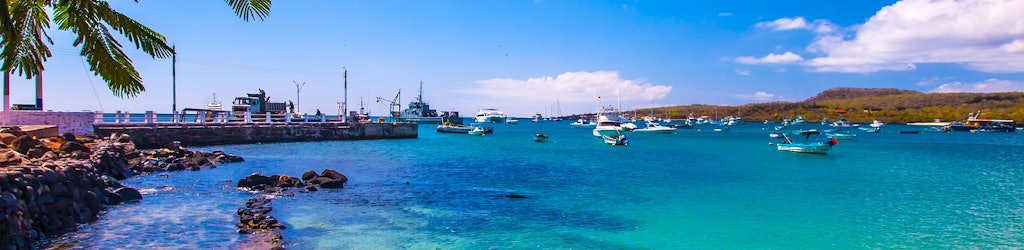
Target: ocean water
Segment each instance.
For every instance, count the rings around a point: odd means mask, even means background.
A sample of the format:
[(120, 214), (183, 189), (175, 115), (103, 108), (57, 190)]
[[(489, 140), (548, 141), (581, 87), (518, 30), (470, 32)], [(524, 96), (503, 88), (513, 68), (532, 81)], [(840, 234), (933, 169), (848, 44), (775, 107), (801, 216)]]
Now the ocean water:
[[(840, 141), (828, 155), (811, 155), (777, 151), (764, 128), (774, 126), (751, 122), (726, 132), (712, 132), (710, 125), (666, 135), (629, 134), (629, 146), (609, 146), (591, 135), (590, 129), (570, 128), (569, 121), (533, 123), (525, 120), (516, 125), (496, 124), (494, 133), (483, 136), (435, 133), (431, 125), (422, 125), (418, 139), (230, 145), (196, 149), (221, 150), (245, 157), (246, 161), (208, 170), (136, 177), (122, 182), (141, 189), (146, 195), (141, 203), (112, 206), (96, 221), (49, 243), (54, 248), (127, 249), (150, 248), (212, 249), (244, 247), (249, 236), (235, 233), (236, 212), (252, 194), (234, 189), (237, 180), (251, 173), (299, 175), (308, 170), (336, 169), (350, 178), (345, 189), (318, 191), (274, 198), (272, 213), (288, 227), (283, 233), (286, 247), (293, 249), (705, 249), (996, 248), (1024, 248), (1024, 135), (1013, 133), (943, 133), (899, 134), (909, 126), (887, 125), (880, 134), (857, 132), (858, 139)], [(537, 131), (551, 136), (543, 144), (531, 141)], [(505, 198), (508, 193), (526, 195), (525, 199)]]

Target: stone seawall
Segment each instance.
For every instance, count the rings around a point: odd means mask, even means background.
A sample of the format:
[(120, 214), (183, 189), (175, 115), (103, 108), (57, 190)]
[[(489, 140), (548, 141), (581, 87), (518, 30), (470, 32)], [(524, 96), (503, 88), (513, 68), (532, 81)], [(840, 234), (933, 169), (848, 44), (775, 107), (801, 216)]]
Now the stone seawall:
[(93, 124), (97, 113), (88, 111), (78, 112), (44, 111), (36, 111), (14, 110), (12, 111), (0, 111), (0, 125), (57, 125), (60, 133), (72, 133), (78, 135), (88, 134), (93, 132)]
[(205, 124), (102, 124), (94, 125), (94, 132), (99, 136), (104, 137), (115, 133), (132, 135), (132, 140), (138, 148), (157, 148), (174, 141), (178, 141), (185, 146), (201, 146), (231, 144), (316, 141), (414, 138), (418, 137), (418, 124), (402, 123), (369, 123), (355, 124), (333, 123), (283, 123), (267, 124), (263, 123), (241, 124), (225, 124), (209, 123)]

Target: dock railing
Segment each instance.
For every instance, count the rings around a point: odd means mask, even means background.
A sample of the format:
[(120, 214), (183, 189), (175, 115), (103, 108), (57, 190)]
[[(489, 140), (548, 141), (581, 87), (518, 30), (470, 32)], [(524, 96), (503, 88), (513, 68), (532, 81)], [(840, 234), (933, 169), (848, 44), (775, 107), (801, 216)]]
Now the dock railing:
[(201, 109), (185, 109), (180, 113), (176, 111), (172, 114), (158, 114), (152, 111), (147, 111), (144, 113), (133, 113), (125, 111), (117, 111), (113, 113), (107, 113), (97, 112), (95, 116), (94, 124), (256, 124), (293, 123), (341, 123), (340, 120), (330, 119), (323, 115), (319, 116), (300, 114), (248, 113), (235, 114), (230, 111), (211, 110)]

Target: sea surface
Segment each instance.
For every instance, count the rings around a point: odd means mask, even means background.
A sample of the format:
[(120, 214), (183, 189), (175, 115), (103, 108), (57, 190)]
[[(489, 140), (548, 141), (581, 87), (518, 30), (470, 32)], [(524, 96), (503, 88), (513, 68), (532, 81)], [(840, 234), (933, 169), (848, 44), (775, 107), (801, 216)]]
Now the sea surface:
[[(273, 214), (288, 227), (282, 233), (289, 249), (755, 249), (1024, 248), (1024, 135), (1013, 133), (936, 133), (902, 134), (897, 131), (922, 128), (887, 124), (879, 134), (846, 129), (859, 135), (855, 140), (842, 140), (826, 156), (777, 151), (768, 133), (776, 124), (748, 123), (724, 132), (713, 132), (710, 125), (666, 135), (631, 133), (629, 146), (609, 146), (591, 134), (591, 129), (571, 128), (568, 121), (534, 123), (523, 119), (516, 125), (494, 124), (494, 133), (481, 136), (436, 133), (432, 125), (421, 125), (418, 139), (257, 144), (191, 148), (206, 151), (219, 150), (245, 157), (244, 163), (223, 164), (215, 169), (135, 177), (122, 182), (142, 190), (146, 197), (139, 203), (110, 206), (100, 219), (49, 243), (48, 247), (71, 249), (217, 249), (245, 247), (250, 236), (236, 233), (237, 211), (249, 197), (263, 196), (235, 189), (238, 180), (254, 172), (298, 176), (309, 170), (335, 169), (350, 178), (345, 189), (317, 191), (273, 198)], [(549, 135), (551, 140), (541, 143), (532, 141), (537, 131)], [(506, 198), (508, 194), (525, 195), (525, 199)]]

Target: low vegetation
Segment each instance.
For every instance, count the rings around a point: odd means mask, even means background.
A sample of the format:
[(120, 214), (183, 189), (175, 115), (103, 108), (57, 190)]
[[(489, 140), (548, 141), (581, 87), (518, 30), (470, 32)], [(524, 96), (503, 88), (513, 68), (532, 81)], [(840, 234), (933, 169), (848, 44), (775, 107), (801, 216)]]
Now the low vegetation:
[[(653, 112), (655, 116), (681, 119), (690, 115), (697, 116), (721, 117), (733, 115), (742, 115), (745, 121), (779, 120), (799, 115), (810, 121), (819, 121), (824, 118), (834, 121), (840, 118), (845, 118), (851, 122), (865, 123), (877, 119), (887, 123), (930, 122), (938, 119), (942, 121), (963, 121), (970, 112), (982, 111), (985, 118), (1024, 120), (1024, 92), (986, 93), (922, 93), (908, 90), (890, 89), (837, 88), (824, 91), (813, 97), (799, 102), (777, 102), (750, 104), (738, 106), (723, 106), (699, 104), (654, 108)], [(637, 109), (637, 114), (649, 114), (652, 109)]]

